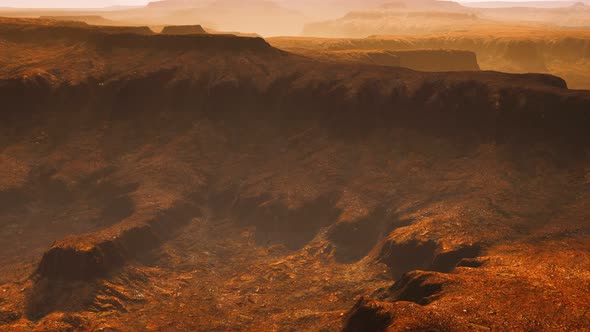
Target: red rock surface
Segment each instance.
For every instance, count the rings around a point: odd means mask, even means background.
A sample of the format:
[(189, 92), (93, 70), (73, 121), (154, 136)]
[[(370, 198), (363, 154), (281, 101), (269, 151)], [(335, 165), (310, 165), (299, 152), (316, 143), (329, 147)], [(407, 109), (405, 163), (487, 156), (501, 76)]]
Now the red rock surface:
[(571, 330), (588, 328), (589, 244), (590, 164), (588, 149), (589, 92), (568, 90), (560, 78), (538, 74), (517, 75), (492, 72), (431, 73), (369, 65), (319, 62), (273, 48), (262, 39), (221, 36), (179, 36), (124, 34), (81, 26), (56, 27), (14, 22), (0, 25), (0, 94), (3, 104), (0, 125), (0, 331), (107, 330), (218, 330), (282, 331), (295, 330), (428, 330)]

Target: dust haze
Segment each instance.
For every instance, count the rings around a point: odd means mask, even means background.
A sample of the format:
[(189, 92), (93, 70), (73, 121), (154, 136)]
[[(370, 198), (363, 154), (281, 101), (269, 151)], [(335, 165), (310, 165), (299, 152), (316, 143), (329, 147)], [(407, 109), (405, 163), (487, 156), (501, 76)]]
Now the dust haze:
[(68, 2), (21, 1), (0, 4), (0, 331), (562, 331), (590, 329), (590, 3), (583, 1), (510, 1), (462, 2), (427, 0), (268, 0), (164, 0), (151, 2), (87, 2), (82, 9)]

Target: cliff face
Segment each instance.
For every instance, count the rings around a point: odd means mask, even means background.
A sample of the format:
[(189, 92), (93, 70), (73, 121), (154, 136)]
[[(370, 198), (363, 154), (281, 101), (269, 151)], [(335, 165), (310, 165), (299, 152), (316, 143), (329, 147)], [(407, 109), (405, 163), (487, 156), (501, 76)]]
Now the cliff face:
[(408, 50), (406, 51), (398, 51), (394, 53), (400, 58), (400, 66), (416, 70), (433, 72), (440, 71), (475, 71), (480, 69), (475, 54), (471, 52), (451, 50)]
[[(583, 326), (576, 314), (588, 302), (576, 286), (590, 280), (585, 272), (570, 273), (572, 264), (587, 271), (588, 201), (589, 92), (567, 90), (563, 80), (550, 75), (485, 72), (431, 73), (361, 64), (320, 62), (275, 49), (261, 39), (220, 36), (187, 36), (116, 34), (39, 27), (49, 39), (40, 39), (38, 29), (2, 30), (0, 64), (0, 96), (3, 103), (0, 122), (0, 198), (11, 197), (0, 211), (0, 277), (2, 281), (0, 326), (13, 330), (65, 328), (87, 330), (114, 329), (245, 330), (338, 329), (343, 322), (350, 331), (361, 326), (396, 329), (467, 326), (476, 318), (481, 325), (496, 328), (526, 329), (533, 323), (552, 327), (556, 319), (566, 328)], [(562, 310), (558, 301), (570, 301)], [(496, 284), (511, 285), (498, 291)]]
[(458, 71), (477, 71), (480, 69), (475, 54), (471, 52), (451, 50), (402, 50), (394, 51), (372, 50), (354, 50), (324, 51), (300, 49), (289, 49), (289, 51), (312, 58), (325, 61), (349, 63), (359, 63), (395, 67), (402, 67), (414, 70), (433, 72)]
[(207, 34), (207, 32), (199, 25), (192, 25), (188, 26), (165, 26), (161, 33), (163, 34), (180, 35), (203, 34)]
[(493, 37), (483, 33), (471, 32), (436, 35), (414, 36), (377, 36), (361, 39), (284, 38), (275, 38), (269, 39), (270, 43), (279, 48), (295, 52), (309, 54), (317, 52), (377, 50), (390, 51), (441, 49), (461, 50), (475, 53), (480, 67), (484, 70), (493, 70), (516, 73), (539, 72), (556, 74), (566, 80), (572, 88), (584, 89), (590, 87), (590, 80), (587, 68), (589, 58), (588, 54), (590, 39), (585, 32), (554, 32), (539, 33), (515, 32), (499, 30), (498, 37)]

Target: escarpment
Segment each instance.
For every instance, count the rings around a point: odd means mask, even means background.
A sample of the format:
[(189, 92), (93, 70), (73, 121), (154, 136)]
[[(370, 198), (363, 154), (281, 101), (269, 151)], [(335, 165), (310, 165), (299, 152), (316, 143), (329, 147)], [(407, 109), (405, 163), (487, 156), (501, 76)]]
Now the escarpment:
[(479, 71), (479, 67), (475, 53), (466, 51), (448, 50), (367, 50), (348, 50), (326, 51), (311, 50), (305, 51), (297, 49), (293, 51), (304, 55), (308, 57), (326, 61), (347, 62), (351, 62), (396, 67), (402, 67), (414, 70), (433, 72), (460, 71)]
[(172, 33), (164, 35), (154, 33), (147, 27), (105, 27), (83, 26), (51, 25), (32, 25), (20, 24), (1, 24), (0, 29), (0, 36), (5, 40), (18, 43), (46, 43), (50, 44), (60, 41), (76, 43), (89, 43), (101, 49), (122, 48), (149, 48), (161, 50), (175, 50), (208, 49), (214, 51), (219, 50), (232, 51), (248, 50), (261, 51), (278, 51), (273, 49), (261, 38), (238, 37), (230, 35), (209, 35), (205, 33), (198, 34)]
[(492, 70), (517, 73), (527, 73), (538, 72), (554, 74), (567, 80), (571, 88), (586, 89), (590, 86), (587, 69), (588, 65), (590, 39), (586, 32), (549, 31), (526, 34), (521, 32), (503, 32), (499, 30), (497, 36), (491, 36), (483, 32), (454, 32), (446, 34), (430, 34), (421, 36), (379, 35), (355, 39), (301, 38), (274, 38), (268, 39), (273, 46), (290, 51), (308, 55), (330, 53), (358, 52), (380, 50), (384, 52), (395, 52), (413, 50), (418, 50), (427, 54), (427, 50), (445, 49), (466, 51), (475, 53), (480, 68), (484, 70)]
[(477, 60), (475, 53), (463, 51), (449, 50), (409, 50), (405, 51), (398, 51), (394, 53), (400, 58), (400, 66), (416, 70), (433, 72), (440, 71), (475, 71), (480, 69)]
[(202, 34), (207, 34), (207, 32), (199, 25), (185, 25), (183, 26), (167, 26), (162, 30), (161, 34), (179, 35)]
[[(205, 114), (213, 118), (227, 117), (229, 110), (239, 105), (243, 111), (232, 115), (236, 119), (248, 118), (254, 112), (285, 123), (295, 120), (318, 121), (332, 130), (354, 134), (390, 126), (404, 126), (453, 135), (474, 135), (485, 140), (552, 140), (582, 143), (587, 140), (584, 127), (588, 114), (586, 106), (589, 97), (587, 92), (566, 90), (564, 81), (548, 75), (533, 74), (515, 75), (490, 72), (456, 73), (419, 73), (397, 68), (383, 69), (366, 65), (332, 64), (311, 61), (277, 50), (261, 39), (210, 35), (205, 36), (100, 34), (88, 37), (100, 47), (87, 51), (95, 54), (97, 63), (114, 61), (121, 57), (121, 51), (144, 47), (177, 52), (192, 52), (190, 58), (182, 54), (186, 62), (176, 67), (171, 59), (175, 54), (164, 54), (148, 63), (140, 64), (130, 71), (121, 62), (111, 67), (109, 72), (94, 72), (92, 77), (82, 77), (67, 67), (78, 64), (65, 62), (52, 64), (41, 72), (27, 73), (23, 77), (3, 80), (2, 84), (8, 107), (3, 116), (20, 116), (15, 110), (25, 108), (28, 113), (37, 108), (56, 109), (57, 114), (70, 112), (67, 108), (55, 107), (66, 99), (83, 104), (100, 99), (100, 103), (86, 105), (94, 116), (133, 117), (138, 108), (148, 112), (175, 107), (178, 111), (191, 109), (196, 115)], [(207, 66), (209, 53), (227, 51), (244, 56), (243, 60), (223, 52), (216, 61), (217, 65)], [(81, 84), (69, 87), (65, 81), (72, 74)], [(223, 66), (234, 66), (235, 72), (222, 74)], [(154, 69), (152, 64), (161, 64), (164, 69)], [(112, 105), (105, 111), (98, 111), (106, 105)], [(250, 65), (266, 61), (263, 66)], [(11, 75), (18, 75), (21, 66)], [(61, 37), (59, 31), (49, 30)], [(21, 100), (32, 103), (21, 105)], [(158, 92), (143, 95), (145, 91)], [(70, 37), (69, 30), (62, 34)]]

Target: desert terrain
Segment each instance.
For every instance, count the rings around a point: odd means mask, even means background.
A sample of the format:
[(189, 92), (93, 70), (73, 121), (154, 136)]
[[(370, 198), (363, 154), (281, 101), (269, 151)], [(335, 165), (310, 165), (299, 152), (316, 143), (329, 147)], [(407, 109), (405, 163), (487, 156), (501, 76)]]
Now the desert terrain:
[[(408, 35), (377, 35), (364, 38), (275, 37), (267, 40), (274, 46), (295, 53), (318, 59), (348, 61), (403, 67), (424, 71), (474, 70), (473, 61), (457, 55), (458, 51), (474, 53), (473, 57), (480, 69), (516, 73), (547, 73), (564, 78), (571, 89), (590, 89), (590, 30), (565, 30), (561, 31), (541, 29), (497, 27), (492, 26), (487, 29), (467, 32), (455, 32), (436, 34)], [(376, 60), (366, 56), (379, 53), (384, 60)], [(440, 51), (446, 51), (447, 56), (441, 56)], [(421, 53), (424, 58), (420, 59), (416, 52)], [(408, 60), (404, 63), (404, 54)], [(366, 55), (361, 58), (360, 53)]]
[[(580, 27), (498, 24), (492, 16), (466, 31), (424, 32), (335, 37), (294, 35), (270, 38), (267, 32), (300, 29), (288, 18), (306, 23), (311, 3), (265, 2), (252, 7), (219, 1), (204, 4), (227, 20), (242, 12), (268, 10), (282, 23), (274, 30), (263, 14), (250, 25), (226, 24), (212, 15), (198, 22), (186, 8), (192, 1), (172, 0), (143, 7), (111, 11), (1, 10), (0, 37), (0, 331), (582, 331), (590, 328), (590, 94), (590, 30)], [(417, 1), (410, 10), (462, 15), (478, 20), (473, 7)], [(367, 10), (363, 3), (350, 0), (338, 9), (344, 13)], [(319, 7), (312, 20), (331, 19), (328, 4)], [(370, 5), (388, 11), (407, 7), (376, 1)], [(172, 9), (185, 13), (185, 20), (167, 21)]]
[(145, 27), (159, 33), (167, 26), (201, 26), (202, 31), (213, 34), (231, 34), (250, 37), (264, 36), (275, 47), (320, 60), (352, 62), (399, 67), (431, 72), (485, 70), (513, 73), (545, 73), (564, 78), (571, 89), (590, 89), (590, 4), (583, 2), (534, 2), (524, 3), (482, 2), (461, 4), (449, 1), (423, 0), (418, 1), (400, 0), (394, 2), (383, 0), (361, 1), (354, 0), (317, 2), (304, 0), (295, 2), (255, 0), (247, 3), (232, 0), (165, 0), (151, 2), (145, 6), (119, 9), (34, 9), (0, 8), (0, 16), (32, 19), (36, 18), (85, 23), (96, 26), (122, 26)]

